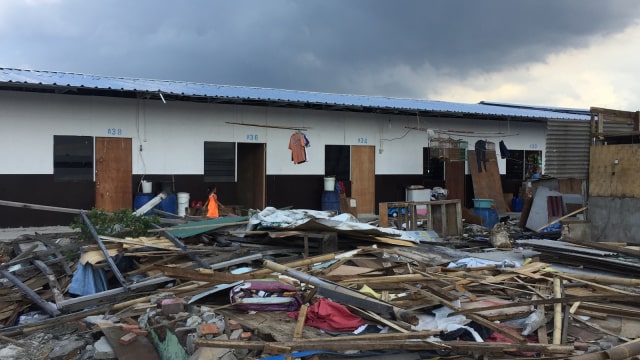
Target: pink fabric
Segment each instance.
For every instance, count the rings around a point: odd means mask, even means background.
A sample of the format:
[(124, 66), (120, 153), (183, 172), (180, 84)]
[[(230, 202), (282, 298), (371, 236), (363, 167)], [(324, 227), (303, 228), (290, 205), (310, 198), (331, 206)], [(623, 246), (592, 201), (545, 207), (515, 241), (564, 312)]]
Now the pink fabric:
[[(335, 331), (352, 331), (365, 324), (363, 319), (351, 313), (344, 305), (333, 302), (327, 299), (322, 298), (308, 308), (305, 321), (305, 325), (319, 328), (324, 330)], [(294, 319), (298, 317), (299, 312), (289, 312), (288, 316)]]

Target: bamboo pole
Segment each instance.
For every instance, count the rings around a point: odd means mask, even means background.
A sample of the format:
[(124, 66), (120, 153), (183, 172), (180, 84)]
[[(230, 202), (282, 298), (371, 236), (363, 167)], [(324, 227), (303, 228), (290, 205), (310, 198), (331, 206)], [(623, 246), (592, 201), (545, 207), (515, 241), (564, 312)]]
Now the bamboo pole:
[(567, 218), (577, 214), (587, 209), (586, 205), (585, 207), (583, 207), (570, 213), (558, 218), (536, 229), (536, 232), (538, 232), (547, 227), (555, 223), (563, 220)]
[[(554, 306), (554, 323), (553, 338), (552, 343), (557, 345), (561, 343), (562, 333), (562, 325), (563, 321), (562, 314), (562, 303), (555, 303)], [(554, 293), (554, 297), (558, 299), (562, 297), (561, 280), (559, 277), (554, 277), (553, 285)]]

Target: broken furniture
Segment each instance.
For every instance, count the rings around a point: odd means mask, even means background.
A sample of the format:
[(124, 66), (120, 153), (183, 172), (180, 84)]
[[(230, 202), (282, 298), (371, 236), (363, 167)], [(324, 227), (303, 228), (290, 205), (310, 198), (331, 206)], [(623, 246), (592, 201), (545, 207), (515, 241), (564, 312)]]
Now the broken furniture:
[[(390, 227), (390, 222), (388, 212), (390, 208), (397, 208), (397, 217), (398, 227), (405, 225), (407, 231), (419, 230), (418, 222), (422, 220), (422, 226), (427, 230), (434, 230), (440, 237), (458, 236), (462, 235), (462, 212), (460, 200), (456, 199), (452, 200), (446, 200), (415, 202), (383, 202), (379, 203), (379, 227)], [(419, 208), (426, 208), (426, 214), (419, 215)]]

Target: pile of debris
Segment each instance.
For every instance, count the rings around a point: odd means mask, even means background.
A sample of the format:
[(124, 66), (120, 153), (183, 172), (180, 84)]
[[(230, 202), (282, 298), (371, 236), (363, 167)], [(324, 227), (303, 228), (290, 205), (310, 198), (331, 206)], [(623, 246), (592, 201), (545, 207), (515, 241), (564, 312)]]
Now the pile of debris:
[[(592, 267), (590, 257), (576, 258), (570, 266), (555, 263), (546, 243), (510, 239), (513, 247), (499, 249), (479, 241), (462, 249), (459, 240), (420, 241), (412, 233), (360, 223), (352, 218), (314, 210), (279, 210), (268, 208), (251, 216), (198, 219), (153, 229), (144, 237), (120, 238), (93, 233), (90, 239), (37, 235), (20, 237), (2, 244), (2, 310), (0, 341), (9, 344), (0, 350), (0, 359), (134, 359), (231, 359), (338, 358), (346, 356), (421, 358), (501, 358), (542, 357), (588, 359), (626, 359), (638, 353), (640, 282), (623, 274), (607, 275)], [(609, 260), (634, 262), (634, 249), (618, 244), (606, 253)], [(545, 240), (566, 252), (574, 252), (564, 240)]]

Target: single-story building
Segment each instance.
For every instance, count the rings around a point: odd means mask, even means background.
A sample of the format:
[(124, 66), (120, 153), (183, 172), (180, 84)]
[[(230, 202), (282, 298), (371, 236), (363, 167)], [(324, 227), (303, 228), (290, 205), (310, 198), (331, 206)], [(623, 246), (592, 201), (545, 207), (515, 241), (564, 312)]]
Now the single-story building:
[[(406, 188), (411, 185), (448, 188), (450, 198), (461, 198), (467, 206), (473, 195), (465, 150), (481, 139), (496, 147), (502, 140), (509, 150), (509, 157), (497, 159), (504, 193), (516, 192), (535, 166), (540, 166), (544, 173), (557, 177), (586, 179), (589, 171), (589, 110), (535, 107), (492, 103), (466, 104), (436, 101), (205, 84), (188, 82), (114, 77), (58, 72), (0, 68), (0, 120), (4, 128), (0, 149), (3, 155), (0, 170), (0, 200), (82, 209), (101, 208), (108, 210), (131, 207), (144, 182), (151, 181), (153, 194), (165, 190), (175, 193), (188, 193), (191, 200), (205, 201), (208, 187), (216, 183), (221, 203), (259, 210), (267, 206), (318, 209), (322, 207), (325, 179), (334, 177), (348, 196), (355, 199), (358, 214), (376, 214), (378, 202), (405, 200)], [(68, 224), (71, 214), (0, 207), (0, 227)], [(464, 150), (453, 153), (448, 148)]]

